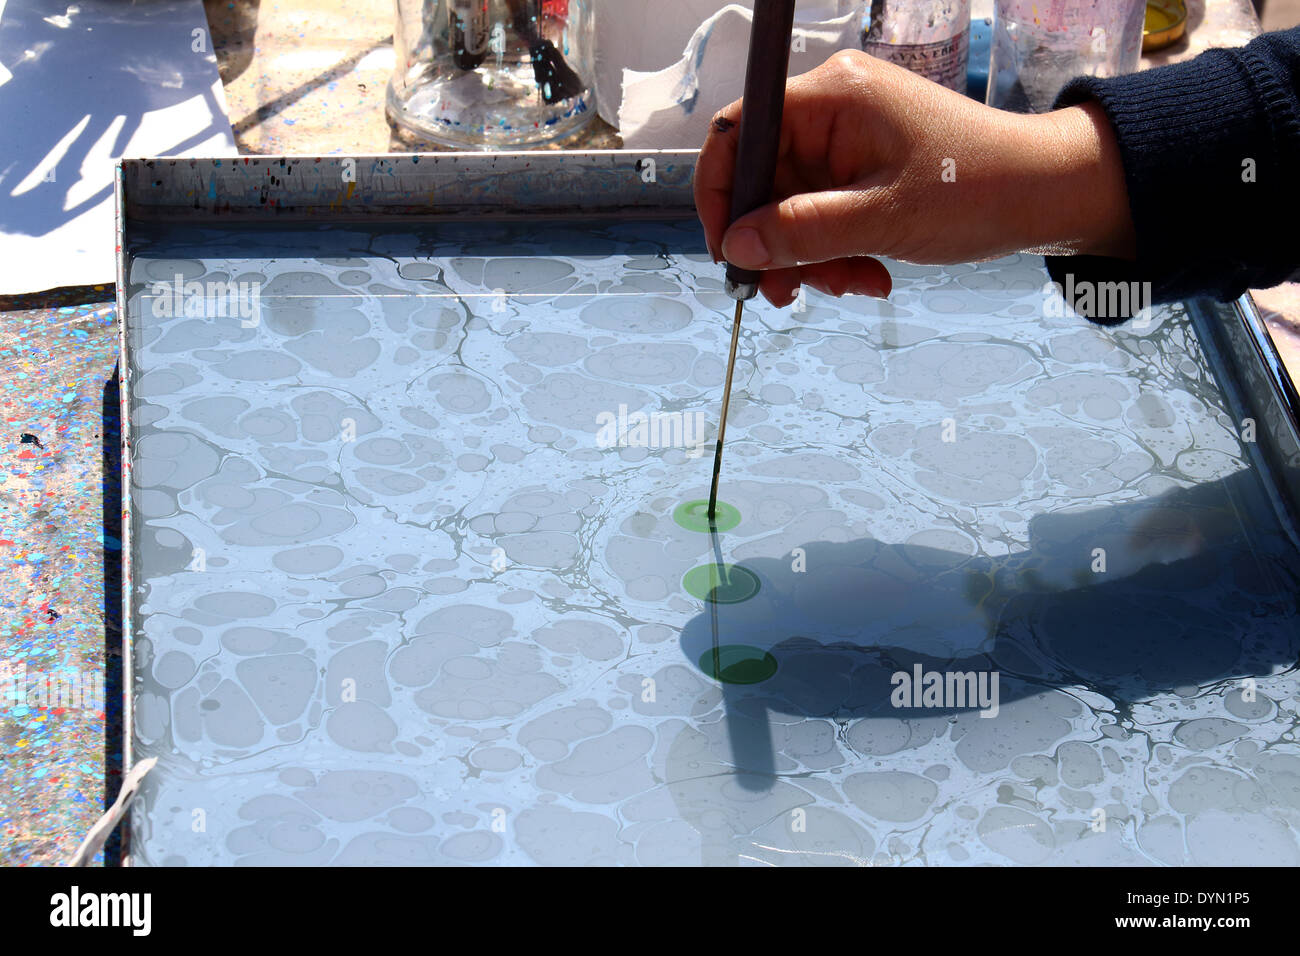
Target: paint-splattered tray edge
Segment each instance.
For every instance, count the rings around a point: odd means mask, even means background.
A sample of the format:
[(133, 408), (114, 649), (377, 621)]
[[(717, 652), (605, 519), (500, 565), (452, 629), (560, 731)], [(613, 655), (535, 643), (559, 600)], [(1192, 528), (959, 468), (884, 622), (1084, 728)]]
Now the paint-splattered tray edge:
[(474, 213), (501, 217), (546, 214), (572, 216), (693, 215), (691, 179), (698, 150), (602, 151), (576, 152), (491, 152), (444, 154), (394, 154), (379, 156), (271, 156), (201, 159), (127, 159), (118, 163), (118, 222), (154, 221), (219, 222), (358, 221), (380, 216), (424, 220)]

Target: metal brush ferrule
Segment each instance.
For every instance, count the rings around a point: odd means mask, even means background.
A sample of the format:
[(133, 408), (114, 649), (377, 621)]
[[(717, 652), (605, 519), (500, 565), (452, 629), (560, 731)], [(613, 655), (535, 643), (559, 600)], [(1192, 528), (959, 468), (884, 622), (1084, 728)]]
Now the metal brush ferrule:
[(752, 298), (756, 295), (758, 287), (757, 282), (735, 281), (729, 277), (724, 280), (724, 289), (727, 295), (737, 301), (745, 301)]

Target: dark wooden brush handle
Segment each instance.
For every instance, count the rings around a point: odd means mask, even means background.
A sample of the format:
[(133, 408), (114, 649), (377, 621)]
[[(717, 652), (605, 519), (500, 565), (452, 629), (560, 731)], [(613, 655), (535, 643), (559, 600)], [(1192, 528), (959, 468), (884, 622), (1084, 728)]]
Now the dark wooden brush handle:
[[(795, 4), (795, 0), (755, 0), (749, 47), (730, 213), (731, 222), (771, 201), (778, 152)], [(728, 264), (726, 277), (737, 284), (757, 284), (760, 272), (740, 269)]]

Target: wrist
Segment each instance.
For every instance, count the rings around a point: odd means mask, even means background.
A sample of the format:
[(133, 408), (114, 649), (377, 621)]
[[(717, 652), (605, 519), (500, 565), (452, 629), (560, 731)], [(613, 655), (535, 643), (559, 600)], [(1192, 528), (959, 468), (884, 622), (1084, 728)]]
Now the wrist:
[(1132, 260), (1136, 258), (1136, 239), (1130, 211), (1122, 159), (1114, 131), (1099, 104), (1090, 102), (1043, 114), (1021, 117), (1021, 148), (1027, 167), (1024, 173), (1026, 188), (1018, 192), (1016, 201), (1026, 251), (1049, 255), (1090, 255)]

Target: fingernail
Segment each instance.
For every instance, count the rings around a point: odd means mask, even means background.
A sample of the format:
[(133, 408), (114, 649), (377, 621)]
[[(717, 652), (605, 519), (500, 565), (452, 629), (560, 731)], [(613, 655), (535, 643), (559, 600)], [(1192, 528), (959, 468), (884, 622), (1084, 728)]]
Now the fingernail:
[(723, 251), (726, 258), (731, 263), (742, 268), (760, 268), (770, 261), (770, 255), (758, 231), (747, 226), (728, 232), (723, 243)]

